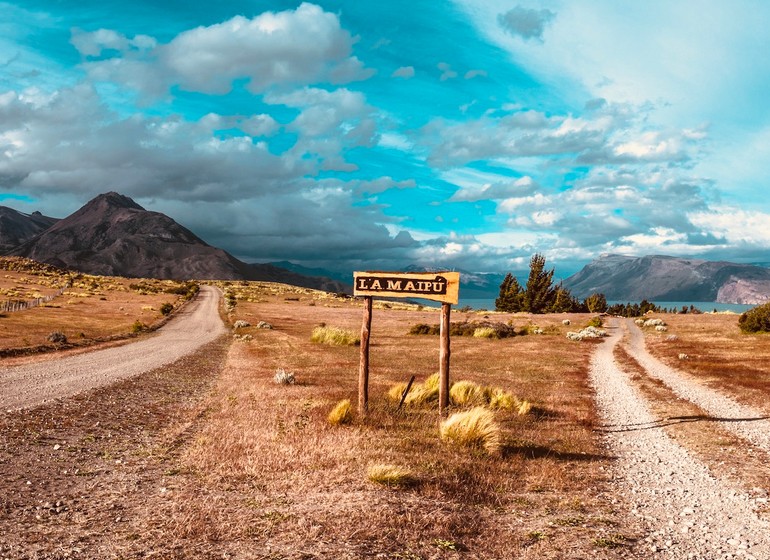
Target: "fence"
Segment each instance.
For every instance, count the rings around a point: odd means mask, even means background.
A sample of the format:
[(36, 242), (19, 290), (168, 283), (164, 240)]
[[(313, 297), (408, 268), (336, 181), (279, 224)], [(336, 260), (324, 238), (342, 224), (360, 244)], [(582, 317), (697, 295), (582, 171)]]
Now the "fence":
[(71, 283), (62, 288), (55, 294), (31, 300), (8, 300), (0, 303), (0, 313), (16, 312), (31, 309), (39, 306), (50, 301), (64, 293), (64, 291), (71, 287)]

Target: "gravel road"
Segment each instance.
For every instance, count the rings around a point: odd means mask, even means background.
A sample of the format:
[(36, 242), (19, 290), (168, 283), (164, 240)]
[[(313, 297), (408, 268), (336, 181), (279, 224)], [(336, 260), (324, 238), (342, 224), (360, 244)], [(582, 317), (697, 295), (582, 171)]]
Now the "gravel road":
[(33, 407), (53, 399), (69, 396), (139, 374), (173, 362), (216, 338), (226, 331), (218, 313), (219, 293), (214, 287), (203, 286), (195, 300), (191, 302), (153, 336), (131, 344), (53, 360), (48, 360), (22, 366), (0, 368), (0, 409), (7, 410)]
[[(660, 376), (660, 370), (646, 350), (634, 324), (613, 318), (608, 325), (609, 337), (598, 348), (592, 359), (591, 375), (608, 447), (617, 458), (613, 474), (623, 504), (628, 504), (647, 532), (638, 547), (644, 558), (696, 559), (703, 560), (729, 558), (770, 560), (770, 524), (756, 516), (753, 502), (743, 490), (713, 476), (705, 465), (690, 455), (687, 450), (671, 439), (657, 423), (644, 398), (615, 360), (612, 352), (626, 330), (630, 330), (630, 350), (647, 372), (653, 365)], [(691, 395), (694, 400), (704, 398), (709, 391), (678, 373), (676, 381), (682, 385), (681, 395)], [(710, 415), (728, 418), (732, 413), (728, 400), (713, 399)]]

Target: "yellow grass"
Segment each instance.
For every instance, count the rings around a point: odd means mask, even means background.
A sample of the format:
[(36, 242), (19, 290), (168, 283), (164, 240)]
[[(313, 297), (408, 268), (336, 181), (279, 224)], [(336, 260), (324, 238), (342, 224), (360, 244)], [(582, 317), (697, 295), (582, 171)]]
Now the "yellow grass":
[(157, 310), (165, 303), (180, 303), (183, 296), (169, 292), (185, 285), (180, 282), (163, 280), (119, 278), (70, 273), (23, 259), (12, 257), (0, 257), (0, 301), (13, 300), (29, 301), (39, 296), (57, 296), (42, 306), (22, 311), (4, 313), (0, 318), (0, 350), (34, 347), (47, 344), (47, 336), (54, 331), (62, 331), (70, 343), (81, 344), (131, 333), (132, 327), (137, 321), (150, 326), (162, 320), (164, 316)]
[(389, 464), (376, 464), (368, 467), (367, 474), (369, 480), (376, 483), (388, 486), (406, 486), (414, 483), (414, 477), (412, 473), (409, 469), (400, 466)]
[(353, 415), (351, 403), (349, 399), (346, 399), (339, 402), (328, 415), (328, 421), (332, 426), (350, 424), (353, 419)]
[(313, 329), (311, 336), (311, 341), (316, 343), (340, 346), (345, 346), (356, 345), (360, 343), (360, 338), (352, 331), (337, 327), (319, 326)]
[(470, 410), (453, 414), (448, 419), (441, 423), (440, 434), (442, 440), (465, 447), (480, 448), (493, 455), (500, 453), (503, 443), (501, 430), (494, 420), (494, 413), (483, 407), (476, 407)]
[(483, 405), (487, 403), (487, 396), (485, 390), (479, 384), (469, 381), (459, 381), (451, 386), (449, 394), (451, 403), (458, 406)]

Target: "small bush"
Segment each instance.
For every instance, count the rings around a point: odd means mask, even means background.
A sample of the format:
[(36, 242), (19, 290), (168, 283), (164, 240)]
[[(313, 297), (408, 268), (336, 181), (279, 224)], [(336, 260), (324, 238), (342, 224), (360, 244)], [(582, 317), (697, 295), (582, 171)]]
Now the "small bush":
[(741, 314), (738, 321), (741, 331), (747, 333), (770, 332), (770, 302), (751, 309)]
[(242, 320), (236, 320), (233, 325), (233, 329), (238, 329), (250, 327), (251, 325), (248, 321)]
[(173, 304), (169, 303), (165, 303), (161, 305), (159, 310), (162, 315), (166, 316), (170, 314), (173, 310)]
[(348, 346), (360, 344), (360, 338), (354, 333), (348, 330), (336, 327), (318, 326), (312, 331), (311, 338), (312, 342), (338, 346)]
[(296, 381), (294, 373), (288, 372), (282, 368), (276, 370), (274, 378), (275, 383), (283, 385), (293, 385)]
[(367, 473), (368, 479), (373, 482), (388, 486), (407, 486), (414, 483), (415, 479), (411, 471), (405, 468), (394, 465), (386, 464), (377, 464), (369, 467)]
[[(494, 338), (505, 338), (512, 337), (516, 335), (515, 329), (511, 326), (501, 322), (483, 321), (463, 321), (450, 323), (450, 336), (483, 336), (475, 334), (479, 331), (486, 333), (493, 331), (495, 334)], [(420, 323), (412, 326), (409, 331), (409, 334), (416, 335), (436, 335), (440, 334), (440, 326)], [(484, 335), (492, 338), (492, 336)]]
[(486, 408), (477, 407), (467, 411), (453, 414), (440, 425), (440, 436), (442, 440), (465, 447), (484, 449), (488, 454), (498, 454), (502, 447), (502, 434), (500, 428), (494, 421), (494, 414)]
[(587, 326), (591, 327), (600, 328), (603, 326), (603, 321), (601, 317), (597, 316), (595, 316), (588, 321)]
[(433, 374), (426, 379), (423, 383), (417, 383), (413, 385), (405, 400), (405, 404), (412, 405), (419, 405), (433, 402), (438, 400), (439, 386), (439, 374)]
[(328, 417), (328, 422), (333, 426), (349, 424), (353, 421), (353, 415), (351, 403), (349, 399), (346, 399), (339, 402), (329, 414)]
[(487, 404), (488, 399), (483, 388), (477, 384), (470, 381), (458, 381), (451, 386), (449, 394), (451, 403), (458, 406), (481, 405)]
[(408, 383), (399, 383), (394, 385), (389, 389), (387, 394), (390, 399), (395, 401), (399, 401), (402, 397), (403, 393), (406, 389)]
[(136, 320), (131, 326), (131, 332), (137, 334), (143, 332), (147, 330), (147, 325), (142, 322), (138, 320)]
[(59, 331), (55, 331), (50, 333), (47, 337), (47, 341), (56, 344), (67, 344), (67, 337), (63, 332)]
[(490, 327), (479, 327), (474, 330), (473, 337), (478, 338), (499, 339), (499, 335), (495, 329)]

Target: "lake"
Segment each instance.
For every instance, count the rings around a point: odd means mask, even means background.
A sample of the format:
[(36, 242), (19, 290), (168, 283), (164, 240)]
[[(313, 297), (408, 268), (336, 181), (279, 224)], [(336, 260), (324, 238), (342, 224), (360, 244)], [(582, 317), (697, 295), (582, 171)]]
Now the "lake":
[[(715, 310), (719, 312), (724, 312), (729, 311), (737, 313), (742, 313), (747, 310), (755, 307), (755, 305), (735, 304), (731, 304), (711, 302), (669, 302), (653, 301), (654, 304), (662, 308), (673, 309), (680, 310), (684, 305), (688, 308), (692, 305), (704, 312), (711, 312)], [(460, 297), (459, 303), (455, 308), (461, 308), (468, 305), (474, 309), (480, 310), (484, 309), (489, 310), (494, 310), (495, 306), (495, 302), (494, 298), (485, 299), (465, 298)], [(624, 304), (629, 302), (623, 301), (608, 301), (609, 305), (620, 303)], [(630, 302), (634, 304), (639, 302)]]

